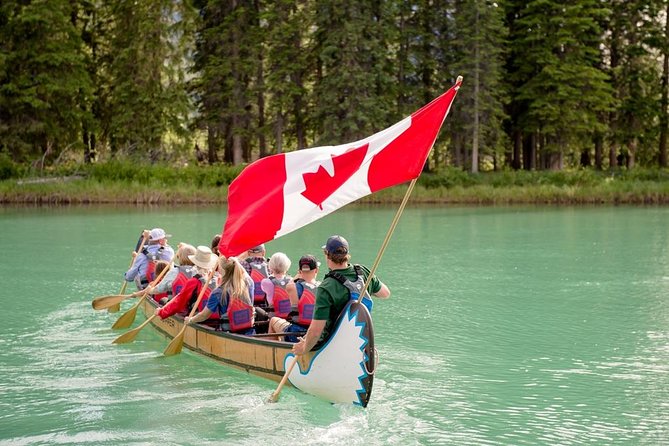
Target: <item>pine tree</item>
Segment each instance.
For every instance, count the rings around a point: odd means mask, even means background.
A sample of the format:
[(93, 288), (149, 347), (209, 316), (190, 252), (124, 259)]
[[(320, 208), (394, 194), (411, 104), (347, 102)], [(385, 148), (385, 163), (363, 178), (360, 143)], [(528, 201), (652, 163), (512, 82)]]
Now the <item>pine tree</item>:
[(69, 0), (42, 1), (29, 3), (6, 0), (0, 4), (0, 114), (0, 144), (18, 160), (39, 158), (42, 162), (54, 158), (77, 142), (83, 121), (88, 119), (87, 112), (80, 106), (90, 94), (91, 88), (90, 78), (85, 69), (81, 38), (72, 21), (73, 10)]
[(385, 33), (392, 24), (388, 20), (382, 2), (346, 2), (342, 0), (316, 0), (316, 18), (315, 49), (318, 62), (315, 84), (313, 91), (314, 112), (311, 118), (317, 131), (317, 144), (337, 143), (356, 140), (369, 135), (389, 122), (392, 111), (389, 99), (391, 74), (387, 48), (388, 42)]
[(578, 154), (583, 141), (591, 141), (595, 132), (603, 132), (605, 128), (598, 118), (605, 111), (610, 109), (613, 101), (607, 75), (598, 66), (600, 37), (602, 33), (598, 25), (598, 19), (607, 12), (597, 0), (573, 0), (560, 2), (549, 0), (529, 1), (520, 11), (515, 21), (514, 50), (513, 55), (522, 58), (514, 61), (514, 75), (521, 81), (513, 99), (522, 105), (515, 107), (523, 112), (517, 118), (524, 134), (537, 138), (530, 145), (538, 144), (541, 148), (541, 167), (559, 169), (564, 165), (564, 156), (572, 147)]
[(459, 127), (463, 133), (462, 140), (467, 142), (466, 146), (471, 148), (471, 172), (479, 172), (479, 154), (492, 156), (493, 161), (497, 160), (497, 153), (503, 142), (502, 121), (504, 117), (503, 103), (505, 98), (502, 48), (505, 42), (506, 29), (503, 25), (503, 9), (495, 2), (484, 0), (456, 1), (454, 13), (456, 32), (454, 46), (457, 56), (457, 61), (454, 65), (456, 71), (464, 76), (466, 88), (462, 88), (458, 96), (458, 107), (454, 107), (452, 119), (459, 121)]

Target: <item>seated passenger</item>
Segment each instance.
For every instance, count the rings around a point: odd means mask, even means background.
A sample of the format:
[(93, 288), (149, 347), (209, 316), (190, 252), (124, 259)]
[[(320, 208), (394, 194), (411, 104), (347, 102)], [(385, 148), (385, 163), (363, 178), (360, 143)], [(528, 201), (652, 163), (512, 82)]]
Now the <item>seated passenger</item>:
[[(316, 289), (319, 283), (316, 279), (320, 262), (312, 255), (305, 255), (300, 258), (298, 274), (300, 276), (294, 280), (296, 287), (298, 299), (298, 303), (297, 307), (298, 311), (297, 318), (293, 314), (290, 322), (286, 318), (276, 317), (271, 317), (269, 327), (269, 333), (304, 333), (308, 328), (312, 319), (315, 306), (315, 299)], [(297, 336), (285, 336), (285, 340), (289, 342), (298, 342)]]
[(166, 233), (162, 228), (155, 228), (149, 231), (145, 230), (142, 235), (148, 238), (148, 244), (138, 253), (134, 253), (135, 257), (132, 265), (124, 276), (126, 281), (135, 281), (138, 290), (142, 290), (156, 277), (155, 272), (155, 265), (158, 260), (171, 261), (174, 255), (174, 250), (168, 244), (166, 239), (172, 236)]
[(216, 287), (216, 279), (212, 278), (207, 285), (205, 282), (206, 278), (216, 265), (219, 258), (212, 253), (210, 248), (205, 246), (198, 246), (195, 254), (188, 257), (196, 268), (195, 275), (191, 278), (185, 281), (183, 288), (178, 294), (163, 307), (155, 309), (155, 314), (164, 319), (177, 313), (184, 313), (189, 314), (198, 297), (202, 287), (206, 285), (207, 289), (203, 298), (200, 303), (199, 308), (203, 308), (209, 295)]
[(196, 269), (189, 257), (196, 254), (196, 249), (192, 245), (185, 243), (179, 243), (175, 256), (175, 263), (172, 269), (168, 272), (160, 283), (154, 287), (148, 287), (147, 292), (157, 301), (163, 305), (179, 293), (183, 288), (188, 279), (192, 278), (196, 273)]
[(264, 243), (248, 250), (241, 255), (246, 256), (241, 263), (254, 282), (254, 288), (253, 303), (257, 306), (267, 306), (268, 304), (265, 293), (261, 287), (261, 281), (269, 276), (267, 261), (265, 257), (266, 253)]
[(262, 280), (261, 286), (266, 295), (266, 299), (269, 306), (273, 307), (274, 315), (283, 318), (287, 318), (293, 307), (297, 307), (298, 301), (297, 290), (295, 285), (290, 276), (286, 275), (291, 263), (290, 259), (283, 253), (279, 252), (272, 255), (268, 263), (270, 275), (268, 278)]
[(251, 297), (253, 289), (253, 282), (239, 261), (233, 257), (226, 259), (222, 256), (219, 261), (219, 269), (222, 273), (222, 284), (212, 292), (205, 308), (191, 318), (186, 318), (185, 322), (189, 324), (202, 322), (208, 319), (214, 314), (220, 314), (221, 326), (224, 331), (248, 335), (255, 334), (254, 324), (255, 318), (253, 303)]

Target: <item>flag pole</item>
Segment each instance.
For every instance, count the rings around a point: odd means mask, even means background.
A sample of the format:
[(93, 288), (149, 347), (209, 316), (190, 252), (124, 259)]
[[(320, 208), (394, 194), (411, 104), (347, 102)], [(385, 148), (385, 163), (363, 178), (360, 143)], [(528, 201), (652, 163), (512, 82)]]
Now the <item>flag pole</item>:
[(374, 275), (392, 235), (402, 214), (416, 183), (418, 178), (414, 178), (411, 182), (407, 190), (395, 216), (391, 223), (390, 227), (380, 248), (376, 258), (370, 270), (370, 273), (367, 278), (357, 300), (359, 304), (362, 300)]
[[(392, 222), (375, 260), (373, 265), (357, 300), (360, 304), (369, 286), (383, 255), (391, 237), (400, 218), (417, 181), (418, 177), (415, 177), (411, 182), (406, 192), (402, 202)], [(460, 84), (462, 81), (462, 76), (457, 76), (456, 85)], [(444, 116), (444, 120), (447, 114), (447, 112)], [(426, 161), (427, 163), (427, 156)]]

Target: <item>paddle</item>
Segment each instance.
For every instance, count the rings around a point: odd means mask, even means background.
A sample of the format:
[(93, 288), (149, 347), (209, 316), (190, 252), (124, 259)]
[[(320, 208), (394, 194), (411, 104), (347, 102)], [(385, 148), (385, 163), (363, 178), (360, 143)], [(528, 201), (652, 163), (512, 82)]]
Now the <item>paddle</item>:
[(145, 290), (142, 290), (142, 295), (135, 305), (134, 305), (127, 311), (121, 316), (117, 320), (112, 327), (112, 329), (120, 329), (127, 328), (133, 323), (136, 316), (137, 309), (143, 301), (148, 295), (147, 291), (149, 287), (153, 287), (160, 283), (163, 278), (166, 274), (168, 270), (172, 269), (172, 261), (168, 266), (162, 270), (160, 274), (153, 280)]
[[(147, 232), (142, 238), (138, 245), (136, 246), (135, 253), (139, 254), (148, 239), (149, 235)], [(114, 313), (120, 311), (120, 302), (122, 299), (116, 303), (114, 303), (106, 309), (110, 313)], [(119, 295), (124, 295), (126, 287), (128, 282), (124, 280)], [(136, 255), (133, 255), (130, 263), (129, 268), (132, 267), (136, 257)]]
[(273, 403), (277, 402), (279, 398), (281, 391), (297, 362), (298, 358), (297, 356), (294, 356), (292, 361), (275, 391), (271, 395), (268, 399), (268, 402)]
[[(170, 356), (178, 354), (181, 352), (183, 345), (183, 341), (186, 329), (188, 325), (184, 321), (184, 325), (180, 332), (175, 336), (167, 347), (164, 351), (164, 356)], [(214, 268), (208, 274), (196, 301), (192, 308), (190, 313), (188, 317), (191, 318), (195, 313), (204, 295), (209, 283), (214, 275), (216, 269)]]
[(98, 310), (106, 309), (115, 305), (120, 304), (123, 300), (137, 296), (136, 292), (131, 294), (125, 294), (111, 295), (101, 296), (93, 299), (92, 304), (93, 309)]
[(115, 344), (120, 344), (132, 342), (136, 337), (139, 332), (145, 326), (156, 317), (156, 314), (153, 314), (140, 325), (134, 329), (130, 330), (116, 338), (112, 343)]

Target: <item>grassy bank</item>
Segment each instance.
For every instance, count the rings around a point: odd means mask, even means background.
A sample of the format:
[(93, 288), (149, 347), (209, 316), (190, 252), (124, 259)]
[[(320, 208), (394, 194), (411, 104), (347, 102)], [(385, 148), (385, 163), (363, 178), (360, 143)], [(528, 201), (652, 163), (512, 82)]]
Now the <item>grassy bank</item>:
[[(113, 203), (168, 204), (174, 203), (217, 204), (226, 202), (228, 185), (240, 171), (240, 167), (212, 166), (188, 166), (184, 167), (146, 166), (129, 163), (108, 163), (94, 166), (68, 166), (48, 170), (37, 177), (16, 167), (4, 171), (5, 178), (0, 183), (0, 203), (37, 203), (60, 204)], [(421, 176), (411, 199), (412, 203), (493, 204), (524, 204), (528, 203), (555, 204), (669, 204), (669, 170), (622, 170), (614, 172), (600, 172), (592, 170), (545, 172), (508, 171), (471, 174), (455, 169), (448, 169), (437, 173), (426, 173)], [(377, 193), (360, 201), (369, 203), (396, 203), (402, 200), (406, 186), (398, 186)]]

